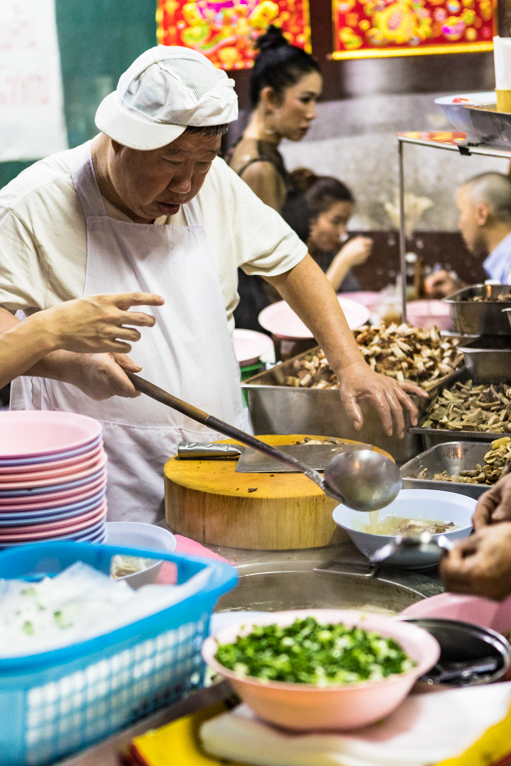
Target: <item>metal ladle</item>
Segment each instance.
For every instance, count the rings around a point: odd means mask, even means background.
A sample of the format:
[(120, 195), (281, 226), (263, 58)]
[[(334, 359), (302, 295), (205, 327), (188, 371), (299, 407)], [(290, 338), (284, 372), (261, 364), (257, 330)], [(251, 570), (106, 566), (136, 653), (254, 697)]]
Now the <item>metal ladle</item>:
[(370, 558), (370, 564), (374, 567), (371, 573), (373, 577), (376, 575), (380, 565), (386, 563), (399, 567), (406, 567), (410, 565), (411, 561), (411, 556), (415, 562), (418, 554), (422, 554), (426, 557), (433, 555), (438, 554), (439, 550), (449, 551), (453, 549), (454, 545), (452, 541), (444, 535), (436, 538), (428, 532), (424, 532), (418, 535), (403, 536), (399, 535), (394, 540), (375, 551)]
[(341, 453), (333, 457), (325, 467), (324, 475), (293, 457), (284, 453), (272, 446), (170, 394), (162, 389), (137, 375), (126, 371), (128, 377), (138, 391), (208, 427), (238, 441), (296, 469), (318, 485), (325, 494), (355, 510), (366, 512), (383, 508), (394, 500), (402, 486), (399, 470), (394, 462), (380, 453), (368, 449), (350, 453)]

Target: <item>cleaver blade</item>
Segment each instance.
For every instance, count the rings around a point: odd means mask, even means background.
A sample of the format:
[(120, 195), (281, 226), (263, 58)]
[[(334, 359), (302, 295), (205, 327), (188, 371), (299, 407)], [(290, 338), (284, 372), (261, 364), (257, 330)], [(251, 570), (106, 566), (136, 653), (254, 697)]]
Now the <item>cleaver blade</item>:
[[(300, 444), (288, 445), (275, 445), (279, 450), (300, 460), (312, 468), (322, 471), (330, 460), (336, 455), (341, 453), (372, 449), (372, 445), (362, 444), (338, 444), (326, 443), (319, 445)], [(258, 451), (251, 448), (245, 447), (239, 459), (235, 471), (242, 473), (271, 473), (298, 472), (293, 468)]]

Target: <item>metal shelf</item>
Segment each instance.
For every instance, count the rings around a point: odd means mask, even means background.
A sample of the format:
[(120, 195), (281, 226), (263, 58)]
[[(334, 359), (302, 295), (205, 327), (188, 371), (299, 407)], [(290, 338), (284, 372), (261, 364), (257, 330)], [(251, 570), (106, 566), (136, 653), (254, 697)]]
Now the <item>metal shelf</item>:
[[(511, 160), (511, 150), (506, 150), (481, 144), (471, 144), (463, 140), (455, 142), (446, 138), (453, 133), (437, 134), (445, 137), (435, 140), (417, 137), (403, 132), (396, 135), (398, 143), (399, 175), (399, 198), (400, 220), (400, 261), (401, 283), (402, 317), (404, 322), (407, 322), (406, 295), (406, 243), (404, 197), (404, 159), (403, 144), (411, 144), (454, 152), (462, 156), (483, 156)], [(458, 133), (457, 136), (464, 135)]]

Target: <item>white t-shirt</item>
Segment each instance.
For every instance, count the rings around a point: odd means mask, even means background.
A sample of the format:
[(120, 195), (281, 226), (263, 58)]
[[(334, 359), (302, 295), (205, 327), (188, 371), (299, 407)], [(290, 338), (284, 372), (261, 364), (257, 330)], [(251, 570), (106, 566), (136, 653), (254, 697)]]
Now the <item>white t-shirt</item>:
[[(20, 309), (28, 314), (83, 295), (86, 266), (86, 228), (82, 207), (73, 185), (69, 165), (69, 152), (62, 152), (32, 165), (0, 191), (0, 305), (13, 313)], [(247, 274), (274, 276), (284, 273), (299, 263), (307, 253), (307, 247), (275, 211), (261, 202), (246, 184), (218, 157), (213, 163), (198, 197), (207, 236), (213, 251), (225, 304), (227, 321), (233, 329), (233, 312), (238, 302), (237, 285), (237, 268), (241, 266)], [(187, 224), (182, 208), (176, 216), (158, 218), (154, 225)], [(105, 200), (108, 215), (119, 220), (130, 220), (120, 211)]]

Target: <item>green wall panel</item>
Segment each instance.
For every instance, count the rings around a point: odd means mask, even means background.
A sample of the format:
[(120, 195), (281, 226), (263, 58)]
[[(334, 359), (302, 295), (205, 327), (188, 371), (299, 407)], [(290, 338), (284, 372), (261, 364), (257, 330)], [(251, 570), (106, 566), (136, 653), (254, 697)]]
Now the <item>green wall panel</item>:
[[(56, 0), (56, 15), (63, 81), (65, 115), (70, 147), (77, 146), (95, 135), (94, 115), (97, 107), (102, 98), (114, 89), (121, 73), (145, 50), (156, 44), (156, 0)], [(0, 188), (32, 163), (28, 162), (0, 163)]]

